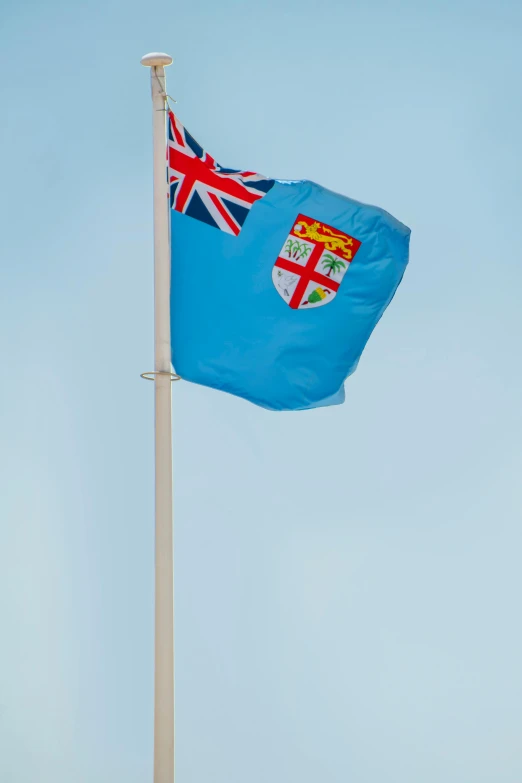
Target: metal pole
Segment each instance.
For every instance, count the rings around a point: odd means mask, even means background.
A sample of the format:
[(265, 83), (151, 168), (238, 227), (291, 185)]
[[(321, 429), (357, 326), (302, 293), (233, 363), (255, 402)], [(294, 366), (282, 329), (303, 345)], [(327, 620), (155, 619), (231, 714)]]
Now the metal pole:
[(172, 57), (161, 53), (151, 53), (141, 59), (142, 64), (151, 68), (153, 125), (154, 247), (155, 360), (154, 376), (155, 392), (155, 659), (154, 682), (154, 783), (174, 783), (174, 607), (172, 460), (171, 385), (170, 303), (170, 243), (166, 172), (166, 98), (164, 66), (172, 64)]

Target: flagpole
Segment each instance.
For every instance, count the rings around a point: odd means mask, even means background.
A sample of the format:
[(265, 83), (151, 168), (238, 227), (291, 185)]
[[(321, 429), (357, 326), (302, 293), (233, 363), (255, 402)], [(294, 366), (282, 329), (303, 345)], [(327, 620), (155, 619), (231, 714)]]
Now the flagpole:
[(155, 648), (154, 671), (154, 783), (174, 783), (174, 600), (172, 452), (171, 389), (172, 379), (170, 329), (170, 243), (166, 172), (166, 95), (164, 66), (171, 65), (172, 57), (161, 53), (151, 53), (141, 58), (141, 63), (151, 69), (152, 110), (153, 120), (153, 169), (155, 358), (154, 373), (144, 374), (154, 380), (155, 388)]

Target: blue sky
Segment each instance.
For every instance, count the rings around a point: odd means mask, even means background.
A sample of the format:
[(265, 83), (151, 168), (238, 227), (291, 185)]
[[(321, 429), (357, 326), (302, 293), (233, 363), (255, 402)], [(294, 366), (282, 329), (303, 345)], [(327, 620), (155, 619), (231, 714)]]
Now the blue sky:
[(167, 83), (183, 122), (220, 162), (283, 178), (308, 178), (359, 200), (380, 205), (412, 228), (411, 262), (398, 293), (370, 340), (356, 373), (348, 382), (345, 406), (295, 414), (274, 414), (210, 390), (180, 383), (174, 388), (178, 783), (316, 783), (519, 783), (522, 778), (522, 633), (520, 629), (521, 468), (521, 239), (520, 234), (522, 102), (521, 7), (514, 2), (272, 2), (92, 2), (6, 2), (2, 9), (2, 278), (2, 508), (0, 528), (0, 779), (6, 783), (103, 783), (152, 781), (153, 543), (153, 393), (138, 373), (153, 368), (151, 133), (148, 73), (138, 62), (148, 50), (165, 50), (174, 56)]

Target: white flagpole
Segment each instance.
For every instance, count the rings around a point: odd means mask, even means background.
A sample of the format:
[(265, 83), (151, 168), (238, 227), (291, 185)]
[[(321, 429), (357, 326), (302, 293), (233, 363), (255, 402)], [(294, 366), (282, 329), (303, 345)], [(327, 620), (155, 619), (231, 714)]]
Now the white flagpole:
[(154, 378), (155, 390), (155, 662), (154, 685), (154, 783), (174, 783), (174, 608), (172, 450), (171, 387), (172, 376), (170, 329), (170, 242), (166, 171), (166, 95), (164, 66), (171, 65), (172, 57), (161, 53), (150, 53), (141, 59), (142, 64), (151, 68), (153, 127), (154, 257), (155, 351), (154, 373), (144, 374)]

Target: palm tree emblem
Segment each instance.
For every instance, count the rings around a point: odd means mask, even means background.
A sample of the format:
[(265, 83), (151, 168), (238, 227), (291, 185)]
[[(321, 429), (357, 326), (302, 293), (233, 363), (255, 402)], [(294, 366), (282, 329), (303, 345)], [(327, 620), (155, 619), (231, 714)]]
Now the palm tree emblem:
[(345, 262), (341, 260), (337, 257), (328, 253), (323, 256), (321, 260), (324, 270), (328, 269), (326, 276), (331, 277), (332, 273), (335, 274), (346, 268)]

